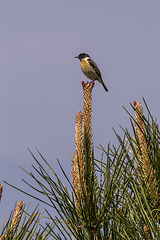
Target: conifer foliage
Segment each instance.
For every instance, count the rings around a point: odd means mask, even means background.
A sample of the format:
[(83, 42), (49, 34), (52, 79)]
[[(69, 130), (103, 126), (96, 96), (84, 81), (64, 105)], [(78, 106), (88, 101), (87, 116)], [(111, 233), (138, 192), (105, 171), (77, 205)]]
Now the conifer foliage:
[[(125, 109), (130, 119), (132, 130), (131, 134), (127, 128), (123, 128), (123, 134), (122, 138), (116, 131), (115, 133), (119, 141), (119, 145), (115, 146), (110, 144), (105, 148), (101, 146), (98, 148), (102, 155), (101, 159), (95, 159), (94, 154), (94, 148), (92, 130), (92, 91), (94, 87), (94, 82), (88, 83), (82, 83), (84, 100), (83, 113), (80, 109), (76, 115), (75, 138), (75, 152), (72, 161), (72, 172), (70, 177), (65, 171), (58, 160), (58, 164), (66, 180), (65, 184), (54, 170), (54, 166), (50, 165), (37, 149), (39, 156), (39, 161), (31, 152), (36, 164), (33, 168), (33, 173), (24, 170), (32, 179), (33, 184), (25, 183), (31, 187), (36, 192), (34, 196), (17, 188), (15, 188), (46, 204), (45, 212), (48, 220), (41, 229), (37, 228), (39, 225), (40, 216), (39, 212), (35, 210), (30, 216), (24, 231), (23, 224), (19, 225), (23, 209), (23, 203), (19, 202), (15, 211), (7, 225), (3, 227), (1, 239), (56, 239), (99, 240), (104, 239), (108, 240), (135, 239), (160, 240), (160, 133), (158, 125), (152, 116), (144, 99), (143, 104), (147, 113), (147, 117), (144, 116), (143, 107), (140, 101), (131, 106), (134, 113), (132, 115)], [(30, 227), (33, 223), (34, 234), (27, 238), (27, 234), (33, 232)]]

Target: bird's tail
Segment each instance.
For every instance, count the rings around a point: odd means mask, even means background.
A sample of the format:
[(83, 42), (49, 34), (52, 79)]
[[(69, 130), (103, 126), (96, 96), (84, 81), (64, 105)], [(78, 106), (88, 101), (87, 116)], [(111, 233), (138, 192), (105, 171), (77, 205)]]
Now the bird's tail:
[(103, 86), (106, 92), (108, 92), (108, 89), (104, 83), (102, 79), (99, 79), (99, 81)]

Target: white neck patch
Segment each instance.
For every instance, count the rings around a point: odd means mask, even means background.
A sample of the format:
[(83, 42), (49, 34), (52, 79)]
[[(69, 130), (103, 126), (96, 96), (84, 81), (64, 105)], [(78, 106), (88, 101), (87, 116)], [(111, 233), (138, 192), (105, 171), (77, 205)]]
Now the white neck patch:
[(90, 57), (85, 57), (84, 60), (86, 60), (90, 59)]

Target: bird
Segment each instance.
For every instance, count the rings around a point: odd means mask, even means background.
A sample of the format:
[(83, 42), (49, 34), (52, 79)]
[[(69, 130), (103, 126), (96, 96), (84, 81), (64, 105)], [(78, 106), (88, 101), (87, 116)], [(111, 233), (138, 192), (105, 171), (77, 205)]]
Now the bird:
[(97, 65), (90, 57), (87, 53), (82, 53), (77, 56), (74, 57), (77, 58), (80, 60), (81, 64), (81, 69), (85, 76), (91, 80), (93, 81), (98, 80), (103, 86), (106, 92), (108, 92), (108, 89), (104, 83), (102, 79), (102, 76), (100, 71)]

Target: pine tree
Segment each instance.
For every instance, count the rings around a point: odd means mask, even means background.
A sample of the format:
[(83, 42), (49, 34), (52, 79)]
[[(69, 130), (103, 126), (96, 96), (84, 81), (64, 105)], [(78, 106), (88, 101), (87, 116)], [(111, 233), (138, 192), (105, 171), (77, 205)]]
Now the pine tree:
[[(49, 221), (43, 228), (43, 231), (39, 237), (30, 239), (50, 239), (105, 240), (138, 239), (156, 240), (160, 239), (160, 137), (160, 132), (157, 123), (153, 118), (145, 101), (144, 104), (148, 113), (147, 119), (143, 113), (143, 108), (140, 101), (131, 105), (134, 112), (134, 117), (126, 110), (129, 115), (133, 132), (130, 134), (127, 128), (122, 128), (125, 136), (121, 137), (116, 131), (115, 133), (119, 141), (119, 145), (117, 147), (109, 143), (106, 149), (101, 146), (98, 148), (101, 152), (102, 156), (100, 160), (95, 159), (94, 154), (94, 148), (92, 130), (92, 91), (95, 83), (83, 83), (84, 102), (83, 111), (79, 110), (76, 116), (75, 139), (76, 149), (72, 161), (72, 165), (71, 182), (58, 159), (58, 163), (70, 187), (67, 187), (58, 176), (51, 165), (45, 159), (38, 150), (40, 161), (31, 153), (37, 165), (33, 167), (36, 173), (30, 173), (24, 170), (39, 187), (29, 186), (44, 196), (47, 200), (37, 199), (36, 195), (27, 194), (46, 204), (45, 212), (47, 213)], [(10, 230), (3, 231), (1, 239), (6, 236), (13, 236), (13, 239), (27, 239), (25, 238), (14, 238), (16, 236), (15, 228), (20, 220), (21, 210), (20, 210), (15, 221), (10, 221)], [(52, 212), (47, 207), (56, 211), (57, 215), (53, 216)], [(27, 232), (30, 232), (29, 226), (26, 226)], [(37, 173), (41, 179), (42, 180), (38, 180)]]

